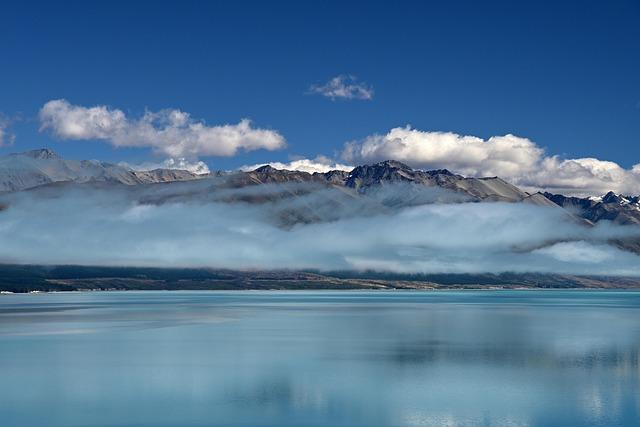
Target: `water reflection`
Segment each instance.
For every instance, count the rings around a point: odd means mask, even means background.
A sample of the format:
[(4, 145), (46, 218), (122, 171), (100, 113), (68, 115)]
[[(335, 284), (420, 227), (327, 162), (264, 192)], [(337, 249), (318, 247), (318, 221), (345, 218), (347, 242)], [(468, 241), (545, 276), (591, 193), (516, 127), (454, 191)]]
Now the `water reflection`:
[(250, 292), (102, 293), (8, 296), (0, 298), (0, 412), (3, 426), (390, 426), (640, 426), (640, 294), (629, 292), (500, 292)]

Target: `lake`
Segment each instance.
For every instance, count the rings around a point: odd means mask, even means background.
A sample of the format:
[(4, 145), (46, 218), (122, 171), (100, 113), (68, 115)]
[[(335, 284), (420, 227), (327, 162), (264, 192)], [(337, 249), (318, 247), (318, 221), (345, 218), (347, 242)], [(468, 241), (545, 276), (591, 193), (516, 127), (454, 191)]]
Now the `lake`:
[(152, 427), (225, 426), (640, 426), (640, 292), (600, 291), (467, 291), (405, 292), (331, 291), (305, 292), (99, 292), (16, 295), (0, 295), (0, 426), (49, 426)]

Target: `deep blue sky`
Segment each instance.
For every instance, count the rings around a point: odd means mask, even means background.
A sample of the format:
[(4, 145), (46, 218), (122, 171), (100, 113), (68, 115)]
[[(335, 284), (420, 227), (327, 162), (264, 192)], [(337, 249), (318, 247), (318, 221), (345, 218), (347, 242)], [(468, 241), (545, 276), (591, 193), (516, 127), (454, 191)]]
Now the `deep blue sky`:
[[(206, 158), (215, 169), (268, 160), (286, 160), (289, 155), (332, 155), (346, 142), (408, 124), (423, 130), (451, 131), (485, 137), (512, 132), (532, 139), (552, 153), (575, 157), (592, 156), (617, 162), (627, 167), (640, 161), (640, 1), (559, 2), (351, 2), (139, 2), (65, 2), (4, 4), (0, 16), (0, 113), (23, 118), (12, 127), (17, 139), (13, 147), (0, 148), (0, 153), (50, 145), (67, 157), (140, 161), (148, 158), (148, 150), (114, 149), (104, 142), (88, 143), (80, 141), (57, 142), (38, 132), (37, 111), (47, 100), (62, 98), (79, 105), (106, 104), (136, 116), (148, 109), (179, 108), (212, 125), (252, 118), (256, 126), (278, 129), (286, 138), (290, 148), (280, 152), (254, 152), (231, 158)], [(335, 101), (305, 94), (310, 84), (323, 82), (341, 73), (353, 74), (376, 89), (373, 101)]]

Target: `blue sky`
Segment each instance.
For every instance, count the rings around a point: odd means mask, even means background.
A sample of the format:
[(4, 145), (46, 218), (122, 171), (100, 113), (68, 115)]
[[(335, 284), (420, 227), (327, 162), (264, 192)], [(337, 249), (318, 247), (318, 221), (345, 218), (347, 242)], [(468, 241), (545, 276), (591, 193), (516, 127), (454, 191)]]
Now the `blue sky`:
[[(286, 139), (287, 147), (276, 151), (255, 150), (230, 157), (197, 156), (215, 169), (322, 154), (338, 159), (345, 143), (407, 125), (422, 131), (446, 131), (483, 138), (510, 133), (530, 139), (549, 153), (566, 158), (597, 157), (630, 168), (640, 160), (640, 3), (633, 1), (588, 2), (349, 2), (112, 2), (16, 3), (4, 5), (0, 19), (0, 112), (12, 122), (8, 131), (15, 135), (14, 145), (0, 147), (0, 154), (48, 145), (68, 158), (97, 158), (110, 161), (144, 162), (160, 158), (148, 148), (115, 147), (107, 141), (64, 140), (39, 129), (38, 112), (47, 101), (65, 98), (70, 104), (87, 107), (102, 105), (121, 110), (133, 120), (147, 112), (175, 107), (212, 127), (249, 118), (255, 128), (275, 130)], [(353, 75), (375, 92), (370, 100), (331, 99), (308, 91), (311, 85), (322, 85), (337, 75)]]

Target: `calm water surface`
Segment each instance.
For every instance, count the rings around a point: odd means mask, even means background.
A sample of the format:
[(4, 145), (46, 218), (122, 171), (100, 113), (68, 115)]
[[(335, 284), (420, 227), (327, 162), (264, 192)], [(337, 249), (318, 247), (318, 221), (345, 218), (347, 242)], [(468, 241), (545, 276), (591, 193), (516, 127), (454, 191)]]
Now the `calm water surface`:
[(21, 426), (176, 426), (640, 426), (640, 292), (537, 291), (425, 292), (166, 292), (76, 293), (0, 296), (0, 426)]

